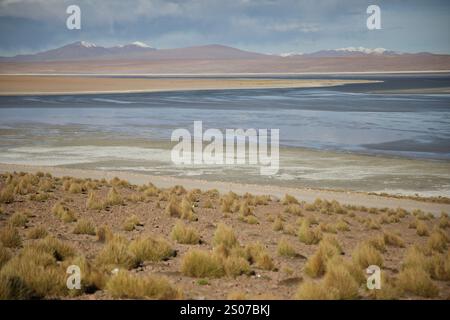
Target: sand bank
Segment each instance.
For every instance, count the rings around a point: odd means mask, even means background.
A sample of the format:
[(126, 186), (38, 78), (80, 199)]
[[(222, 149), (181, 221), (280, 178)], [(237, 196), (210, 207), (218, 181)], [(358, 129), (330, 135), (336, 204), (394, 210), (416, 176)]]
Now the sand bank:
[(367, 80), (326, 80), (304, 79), (300, 80), (280, 79), (224, 79), (178, 78), (136, 78), (104, 77), (78, 76), (50, 76), (0, 75), (0, 95), (51, 95), (74, 94), (96, 94), (127, 93), (152, 92), (177, 91), (208, 90), (241, 89), (295, 88), (331, 87), (348, 84), (367, 83), (378, 82)]

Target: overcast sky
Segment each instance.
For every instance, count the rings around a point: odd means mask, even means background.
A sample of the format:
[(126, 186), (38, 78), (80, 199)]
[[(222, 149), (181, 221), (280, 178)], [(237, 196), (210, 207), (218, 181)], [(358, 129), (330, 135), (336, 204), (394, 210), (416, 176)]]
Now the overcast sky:
[[(83, 40), (106, 46), (141, 41), (158, 48), (168, 48), (210, 44), (221, 44), (264, 53), (305, 52), (353, 46), (372, 48), (381, 47), (396, 51), (415, 52), (426, 51), (440, 53), (450, 53), (450, 0), (388, 0), (384, 1), (348, 0), (192, 0), (69, 0), (0, 0), (0, 55), (10, 55), (40, 51), (79, 40)], [(82, 30), (68, 30), (66, 26), (66, 7), (72, 4), (80, 5), (82, 15)], [(382, 30), (369, 31), (366, 26), (368, 4), (378, 4), (381, 9)]]

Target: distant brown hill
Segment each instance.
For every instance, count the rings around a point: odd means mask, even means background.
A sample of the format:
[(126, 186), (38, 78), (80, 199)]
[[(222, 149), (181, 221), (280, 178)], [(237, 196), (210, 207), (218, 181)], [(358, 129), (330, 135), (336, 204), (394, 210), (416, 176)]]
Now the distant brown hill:
[(293, 73), (316, 72), (374, 72), (407, 71), (450, 70), (450, 55), (445, 55), (426, 53), (399, 53), (382, 49), (368, 49), (360, 50), (350, 49), (324, 50), (307, 54), (293, 54), (282, 56), (270, 55), (246, 51), (222, 45), (210, 45), (170, 49), (156, 49), (139, 42), (127, 45), (107, 48), (81, 41), (58, 48), (34, 54), (0, 58), (0, 73), (158, 73), (188, 74), (211, 73)]

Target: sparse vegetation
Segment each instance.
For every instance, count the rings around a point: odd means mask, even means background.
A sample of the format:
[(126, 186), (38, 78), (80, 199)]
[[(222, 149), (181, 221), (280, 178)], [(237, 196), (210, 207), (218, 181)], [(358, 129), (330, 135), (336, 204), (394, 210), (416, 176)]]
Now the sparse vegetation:
[(278, 255), (286, 257), (293, 257), (296, 255), (296, 251), (286, 238), (281, 238), (279, 242), (278, 243), (277, 249)]
[(184, 244), (198, 244), (200, 241), (200, 237), (198, 233), (194, 228), (187, 226), (180, 220), (177, 222), (172, 229), (171, 234), (171, 238), (179, 243)]
[(154, 275), (139, 276), (131, 274), (130, 272), (122, 270), (117, 275), (113, 275), (107, 283), (106, 288), (108, 292), (110, 292), (113, 297), (117, 298), (140, 299), (145, 298), (158, 299), (162, 299), (166, 300), (171, 299), (181, 299), (183, 296), (181, 290), (176, 288), (167, 278)]
[(95, 235), (96, 233), (95, 226), (92, 221), (85, 219), (80, 219), (75, 226), (74, 230), (73, 231), (74, 234), (80, 234)]

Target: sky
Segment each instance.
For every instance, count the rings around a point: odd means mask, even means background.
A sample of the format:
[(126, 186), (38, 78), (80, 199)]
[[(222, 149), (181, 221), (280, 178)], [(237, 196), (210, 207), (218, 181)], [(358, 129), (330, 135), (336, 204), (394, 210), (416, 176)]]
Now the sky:
[[(446, 0), (250, 0), (42, 0), (0, 0), (0, 55), (7, 56), (41, 51), (82, 40), (105, 46), (111, 46), (140, 41), (157, 48), (170, 48), (212, 44), (222, 44), (256, 52), (277, 54), (291, 52), (305, 53), (326, 49), (350, 47), (382, 48), (404, 52), (429, 52), (450, 54), (450, 1)], [(66, 8), (70, 5), (78, 5), (81, 10), (81, 30), (68, 30), (66, 26)], [(366, 9), (371, 3), (381, 8), (381, 30), (368, 30), (366, 23), (368, 16)]]

